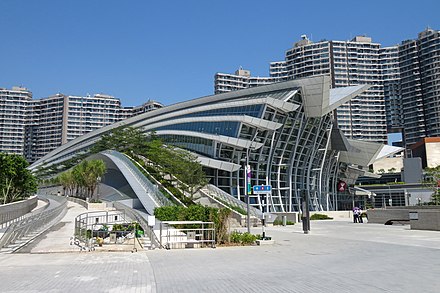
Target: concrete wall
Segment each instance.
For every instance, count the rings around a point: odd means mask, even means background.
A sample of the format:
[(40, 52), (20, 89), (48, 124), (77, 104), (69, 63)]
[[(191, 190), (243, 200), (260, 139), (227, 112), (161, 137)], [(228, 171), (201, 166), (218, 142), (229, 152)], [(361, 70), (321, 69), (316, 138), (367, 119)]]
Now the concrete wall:
[(431, 230), (440, 231), (440, 209), (436, 210), (432, 209), (428, 210), (410, 210), (410, 212), (416, 212), (419, 219), (415, 220), (411, 219), (410, 221), (410, 225), (411, 229), (420, 230)]
[[(351, 220), (353, 215), (351, 211), (310, 211), (310, 217), (314, 214), (323, 214), (328, 216), (334, 219), (335, 220)], [(279, 216), (275, 219), (280, 220), (282, 220), (282, 216), (286, 216), (288, 221), (295, 222), (293, 223), (298, 223), (301, 221), (299, 212), (283, 213), (276, 213), (272, 212), (270, 213)]]
[(403, 181), (407, 183), (421, 183), (422, 181), (422, 162), (421, 158), (415, 157), (417, 158), (407, 158), (403, 160), (404, 164)]
[(368, 221), (369, 223), (384, 224), (388, 221), (391, 220), (408, 220), (409, 222), (409, 210), (407, 209), (390, 209), (386, 208), (388, 209), (375, 209), (367, 210)]
[[(405, 220), (410, 222), (411, 229), (426, 230), (435, 230), (440, 231), (440, 206), (409, 206), (405, 207), (390, 207), (386, 209), (372, 209), (367, 211), (368, 219), (368, 223), (384, 224), (390, 220)], [(413, 216), (413, 212), (417, 212), (418, 220), (410, 220), (410, 212)]]
[(323, 214), (328, 216), (334, 219), (334, 220), (345, 219), (352, 219), (353, 214), (352, 211), (312, 211), (314, 212), (310, 212), (310, 216), (314, 214)]
[(73, 202), (74, 202), (84, 207), (88, 210), (105, 210), (112, 209), (112, 205), (110, 202), (110, 204), (106, 202), (96, 203), (90, 203), (82, 199), (70, 197), (67, 197), (67, 200)]
[(299, 213), (297, 212), (288, 212), (284, 213), (278, 212), (271, 212), (271, 214), (273, 214), (277, 215), (277, 218), (274, 220), (282, 220), (282, 217), (285, 216), (287, 217), (287, 221), (290, 221), (294, 223), (298, 223), (300, 221), (299, 217)]
[(425, 144), (426, 151), (426, 155), (427, 167), (432, 168), (434, 168), (440, 165), (440, 143), (436, 142), (430, 142)]
[(0, 224), (5, 223), (9, 221), (20, 217), (28, 213), (32, 210), (37, 206), (37, 200), (38, 200), (36, 196), (34, 196), (29, 198), (29, 199), (3, 205), (0, 205)]

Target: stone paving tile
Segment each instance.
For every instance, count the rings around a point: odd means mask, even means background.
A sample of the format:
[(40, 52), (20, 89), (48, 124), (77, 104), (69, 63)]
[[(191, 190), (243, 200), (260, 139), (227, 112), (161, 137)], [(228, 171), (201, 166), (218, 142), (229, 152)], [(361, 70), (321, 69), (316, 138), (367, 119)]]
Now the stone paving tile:
[[(177, 292), (353, 292), (361, 291), (368, 292), (438, 292), (440, 282), (437, 276), (440, 272), (440, 246), (435, 247), (440, 233), (430, 233), (430, 240), (423, 239), (426, 231), (410, 231), (404, 227), (366, 226), (354, 226), (349, 223), (314, 223), (311, 234), (307, 235), (302, 234), (299, 226), (268, 228), (268, 234), (274, 237), (278, 243), (272, 246), (239, 248), (218, 248), (214, 250), (156, 251), (149, 253), (149, 258), (155, 271), (158, 292), (172, 292), (178, 286)], [(416, 243), (411, 236), (418, 236)], [(383, 239), (374, 235), (381, 234)]]
[(154, 278), (150, 264), (145, 254), (120, 253), (58, 253), (56, 254), (16, 254), (5, 256), (0, 256), (0, 292), (143, 292), (156, 292)]
[[(130, 253), (77, 252), (72, 253), (0, 255), (0, 292), (196, 292), (400, 292), (439, 292), (440, 282), (440, 233), (429, 231), (412, 231), (403, 226), (359, 225), (341, 221), (313, 222), (311, 234), (303, 235), (300, 224), (290, 227), (268, 227), (266, 232), (276, 240), (275, 245), (258, 247), (220, 247), (215, 249), (159, 250)], [(260, 229), (253, 229), (253, 233), (260, 233)]]

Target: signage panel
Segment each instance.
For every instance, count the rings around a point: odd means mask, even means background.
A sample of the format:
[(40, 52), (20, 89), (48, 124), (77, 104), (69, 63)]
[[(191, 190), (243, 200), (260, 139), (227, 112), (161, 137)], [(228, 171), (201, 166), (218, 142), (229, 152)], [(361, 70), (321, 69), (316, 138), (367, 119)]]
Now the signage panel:
[(253, 193), (256, 194), (271, 193), (271, 185), (257, 185), (253, 186)]

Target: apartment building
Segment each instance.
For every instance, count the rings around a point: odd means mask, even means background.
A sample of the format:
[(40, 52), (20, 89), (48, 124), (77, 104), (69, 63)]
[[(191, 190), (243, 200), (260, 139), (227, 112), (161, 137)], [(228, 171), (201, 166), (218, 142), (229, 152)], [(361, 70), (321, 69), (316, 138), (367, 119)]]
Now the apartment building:
[[(389, 132), (402, 132), (405, 146), (409, 150), (411, 146), (425, 137), (435, 137), (440, 136), (440, 32), (429, 28), (419, 34), (417, 39), (404, 41), (398, 45), (383, 48), (380, 43), (374, 43), (370, 37), (358, 36), (349, 41), (325, 41), (313, 42), (305, 35), (289, 49), (285, 53), (285, 60), (270, 63), (270, 78), (258, 77), (266, 82), (276, 82), (325, 74), (330, 74), (332, 78), (332, 87), (338, 87), (367, 84), (372, 86), (363, 94), (338, 108), (335, 113), (338, 125), (347, 137), (358, 139), (385, 143)], [(218, 72), (215, 83), (215, 92), (220, 93), (247, 87), (247, 85), (236, 87), (221, 87), (222, 91), (218, 91), (219, 81), (217, 77), (224, 74)], [(228, 74), (228, 80), (235, 80), (239, 78), (236, 74)]]
[(122, 120), (125, 119), (145, 113), (150, 111), (158, 109), (163, 107), (163, 104), (153, 100), (149, 100), (141, 105), (133, 107), (125, 107), (121, 108), (121, 115)]
[(403, 41), (399, 48), (400, 80), (403, 117), (402, 122), (404, 142), (407, 148), (420, 141), (425, 137), (440, 137), (440, 31), (429, 28), (419, 34), (417, 40), (409, 40)]
[(339, 127), (348, 138), (386, 143), (387, 139), (385, 106), (381, 67), (380, 44), (372, 42), (371, 38), (363, 36), (357, 36), (349, 41), (322, 41), (315, 43), (302, 36), (302, 40), (294, 44), (293, 48), (286, 51), (286, 67), (289, 77), (294, 79), (325, 74), (331, 74), (333, 88), (357, 85), (372, 85), (368, 91), (337, 108), (336, 117)]
[(30, 162), (34, 162), (56, 148), (84, 134), (125, 119), (163, 107), (160, 103), (151, 100), (139, 106), (133, 107), (121, 107), (120, 100), (112, 96), (101, 94), (81, 96), (58, 94), (46, 98), (32, 99), (32, 93), (25, 88), (13, 87), (12, 90), (0, 89), (0, 151), (22, 155)]
[(30, 122), (29, 111), (32, 100), (32, 93), (24, 87), (14, 87), (11, 89), (0, 88), (0, 152), (4, 152), (23, 155), (25, 151), (25, 142), (27, 138), (25, 134), (25, 130)]
[[(370, 89), (337, 109), (335, 117), (340, 128), (347, 137), (351, 138), (385, 143), (387, 139), (387, 133), (382, 68), (382, 64), (386, 60), (381, 58), (381, 44), (373, 43), (370, 37), (358, 36), (350, 41), (327, 41), (313, 42), (303, 35), (300, 40), (285, 52), (285, 60), (270, 63), (270, 77), (263, 80), (267, 83), (330, 74), (332, 79), (331, 88), (343, 87), (355, 85), (371, 85)], [(215, 81), (215, 92), (219, 93), (247, 87), (247, 84), (234, 87), (225, 87), (219, 81), (221, 76), (226, 75), (217, 73)], [(236, 81), (239, 77), (236, 71), (236, 75), (228, 75), (228, 79)]]
[(160, 103), (151, 100), (137, 107), (121, 107), (121, 103), (119, 99), (109, 95), (99, 94), (84, 96), (75, 96), (58, 94), (51, 97), (35, 100), (33, 106), (33, 123), (31, 139), (32, 143), (31, 152), (26, 156), (29, 161), (33, 162), (58, 147), (70, 141), (87, 133), (122, 120), (150, 111), (163, 107)]
[(216, 73), (215, 78), (215, 94), (218, 94), (238, 90), (258, 86), (269, 84), (279, 81), (279, 79), (275, 77), (259, 77), (251, 76), (251, 72), (240, 67), (239, 69), (235, 71), (235, 74), (220, 73)]

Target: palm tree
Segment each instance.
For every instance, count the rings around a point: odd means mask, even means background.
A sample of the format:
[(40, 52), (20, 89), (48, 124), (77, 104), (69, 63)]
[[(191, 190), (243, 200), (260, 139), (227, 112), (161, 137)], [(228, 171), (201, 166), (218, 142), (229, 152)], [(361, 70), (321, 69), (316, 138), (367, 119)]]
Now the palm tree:
[(90, 198), (93, 198), (94, 192), (97, 188), (102, 176), (105, 174), (106, 170), (106, 166), (103, 160), (90, 160), (88, 166), (87, 171), (87, 188), (88, 186), (90, 193), (89, 191)]
[(61, 173), (58, 177), (59, 182), (63, 187), (64, 191), (65, 189), (65, 194), (63, 195), (73, 195), (73, 191), (75, 186), (75, 182), (74, 177), (72, 170), (68, 170), (68, 171)]

